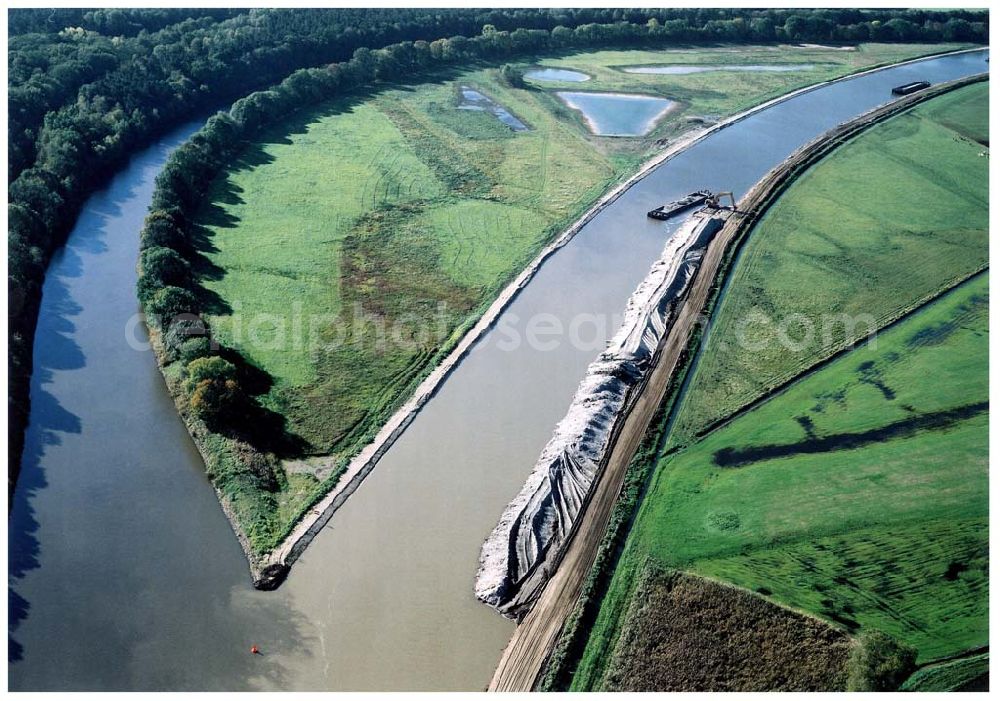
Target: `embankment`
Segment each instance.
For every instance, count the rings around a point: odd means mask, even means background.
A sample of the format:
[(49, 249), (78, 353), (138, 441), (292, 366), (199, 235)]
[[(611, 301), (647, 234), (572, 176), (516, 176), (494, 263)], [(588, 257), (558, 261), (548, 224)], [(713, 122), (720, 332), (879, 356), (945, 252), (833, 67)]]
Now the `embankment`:
[(621, 425), (621, 419), (641, 391), (659, 344), (672, 325), (677, 312), (695, 277), (708, 244), (730, 213), (723, 210), (704, 210), (690, 216), (667, 243), (662, 254), (626, 304), (625, 321), (606, 349), (589, 367), (563, 420), (559, 423), (524, 486), (503, 513), (498, 524), (483, 545), (476, 585), (476, 597), (510, 617), (529, 606), (558, 562), (577, 517), (589, 499), (593, 483), (599, 476), (607, 451)]

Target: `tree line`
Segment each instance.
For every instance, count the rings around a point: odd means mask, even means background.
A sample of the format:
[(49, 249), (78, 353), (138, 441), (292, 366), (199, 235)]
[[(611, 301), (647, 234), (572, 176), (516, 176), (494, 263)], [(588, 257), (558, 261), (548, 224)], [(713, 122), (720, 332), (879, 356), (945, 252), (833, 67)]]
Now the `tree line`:
[[(169, 221), (183, 239), (190, 211), (220, 167), (250, 134), (301, 107), (374, 82), (417, 72), (432, 66), (598, 45), (663, 45), (704, 42), (910, 40), (986, 41), (988, 13), (968, 12), (819, 10), (815, 11), (690, 9), (671, 10), (615, 9), (432, 10), (428, 9), (199, 11), (195, 10), (11, 10), (9, 170), (9, 460), (11, 481), (19, 465), (26, 419), (33, 336), (45, 268), (73, 222), (83, 200), (137, 148), (193, 113), (289, 76), (273, 88), (252, 93), (215, 117), (172, 157), (162, 174), (151, 220)], [(157, 302), (145, 297), (142, 302), (153, 315), (192, 300), (180, 295), (184, 285), (159, 283), (151, 274), (140, 289), (173, 288)], [(184, 244), (166, 247), (184, 259)], [(147, 223), (143, 246), (152, 239)]]

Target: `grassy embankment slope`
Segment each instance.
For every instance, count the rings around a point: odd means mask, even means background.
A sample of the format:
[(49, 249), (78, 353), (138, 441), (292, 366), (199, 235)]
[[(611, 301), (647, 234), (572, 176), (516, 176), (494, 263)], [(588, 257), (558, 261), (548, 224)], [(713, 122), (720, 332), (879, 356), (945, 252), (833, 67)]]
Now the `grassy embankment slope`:
[(913, 674), (900, 688), (904, 691), (988, 691), (988, 679), (989, 657), (988, 653), (980, 653), (961, 659), (928, 666)]
[[(302, 114), (254, 143), (214, 186), (202, 214), (205, 262), (201, 281), (218, 303), (211, 321), (219, 339), (269, 375), (273, 384), (261, 398), (264, 405), (286, 419), (287, 430), (304, 444), (306, 459), (287, 460), (275, 493), (232, 493), (235, 514), (256, 551), (267, 551), (281, 539), (307, 507), (336, 480), (339, 468), (375, 433), (445, 350), (528, 261), (614, 182), (631, 172), (650, 152), (656, 139), (688, 127), (685, 114), (726, 114), (808, 83), (845, 74), (864, 66), (950, 48), (941, 46), (865, 45), (856, 51), (762, 48), (657, 52), (597, 52), (531, 62), (575, 67), (595, 77), (577, 88), (662, 93), (690, 102), (645, 139), (594, 138), (550, 93), (559, 83), (522, 91), (498, 82), (495, 69), (472, 69), (417, 86), (389, 87), (374, 96), (339, 100)], [(817, 67), (800, 73), (714, 73), (679, 76), (646, 76), (621, 73), (612, 66), (668, 63), (805, 62)], [(476, 86), (529, 125), (531, 130), (515, 134), (488, 114), (456, 109), (458, 85)], [(224, 440), (208, 446), (209, 451), (227, 451)]]
[(574, 680), (574, 688), (601, 688), (608, 678), (607, 660), (617, 641), (642, 563), (647, 559), (733, 583), (857, 632), (878, 628), (917, 648), (922, 662), (986, 644), (987, 538), (987, 277), (983, 273), (909, 315), (878, 336), (877, 346), (860, 346), (792, 383), (787, 389), (698, 439), (696, 433), (838, 350), (839, 344), (814, 341), (797, 350), (779, 344), (767, 324), (746, 325), (743, 332), (763, 350), (740, 351), (735, 331), (755, 308), (778, 320), (800, 313), (818, 325), (824, 313), (871, 314), (884, 323), (987, 265), (987, 158), (980, 157), (986, 137), (987, 84), (978, 84), (938, 98), (867, 131), (810, 170), (785, 193), (752, 234), (737, 264), (677, 417), (669, 449), (659, 461)]

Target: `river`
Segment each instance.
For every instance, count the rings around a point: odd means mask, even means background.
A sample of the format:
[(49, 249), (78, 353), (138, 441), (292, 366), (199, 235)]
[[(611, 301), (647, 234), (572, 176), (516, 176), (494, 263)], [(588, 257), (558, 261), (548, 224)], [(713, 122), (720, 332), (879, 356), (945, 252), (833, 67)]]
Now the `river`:
[(137, 309), (134, 291), (138, 232), (150, 201), (154, 178), (171, 150), (199, 126), (189, 123), (143, 152), (87, 203), (64, 249), (54, 257), (45, 284), (35, 346), (31, 422), (27, 433), (24, 463), (9, 522), (10, 687), (14, 690), (483, 689), (513, 626), (473, 599), (473, 582), (481, 543), (525, 480), (600, 344), (510, 342), (532, 317), (544, 326), (583, 320), (582, 328), (620, 317), (625, 301), (660, 252), (671, 227), (645, 219), (647, 209), (695, 189), (733, 190), (737, 197), (793, 150), (833, 126), (890, 99), (890, 87), (914, 80), (944, 81), (987, 70), (983, 52), (928, 60), (840, 82), (800, 95), (723, 129), (661, 166), (591, 221), (569, 244), (550, 258), (489, 334), (478, 343), (367, 479), (309, 547), (279, 591), (254, 591), (240, 549), (203, 473), (203, 466), (168, 397), (150, 351), (136, 351), (126, 340)]

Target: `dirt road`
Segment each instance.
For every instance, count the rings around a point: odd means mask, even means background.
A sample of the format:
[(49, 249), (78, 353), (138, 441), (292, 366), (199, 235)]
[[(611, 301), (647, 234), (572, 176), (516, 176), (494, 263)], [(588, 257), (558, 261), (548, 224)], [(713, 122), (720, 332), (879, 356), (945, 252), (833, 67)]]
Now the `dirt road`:
[(488, 688), (492, 691), (528, 691), (532, 690), (568, 616), (572, 611), (601, 544), (611, 513), (622, 487), (629, 464), (666, 391), (679, 359), (719, 277), (720, 265), (734, 242), (738, 243), (786, 187), (804, 170), (822, 158), (838, 145), (868, 127), (933, 96), (989, 77), (980, 75), (939, 85), (881, 106), (835, 128), (799, 149), (757, 183), (739, 203), (737, 215), (731, 217), (709, 246), (695, 281), (672, 327), (662, 342), (654, 365), (622, 424), (588, 504), (575, 525), (560, 563), (531, 609), (518, 625), (499, 662)]

